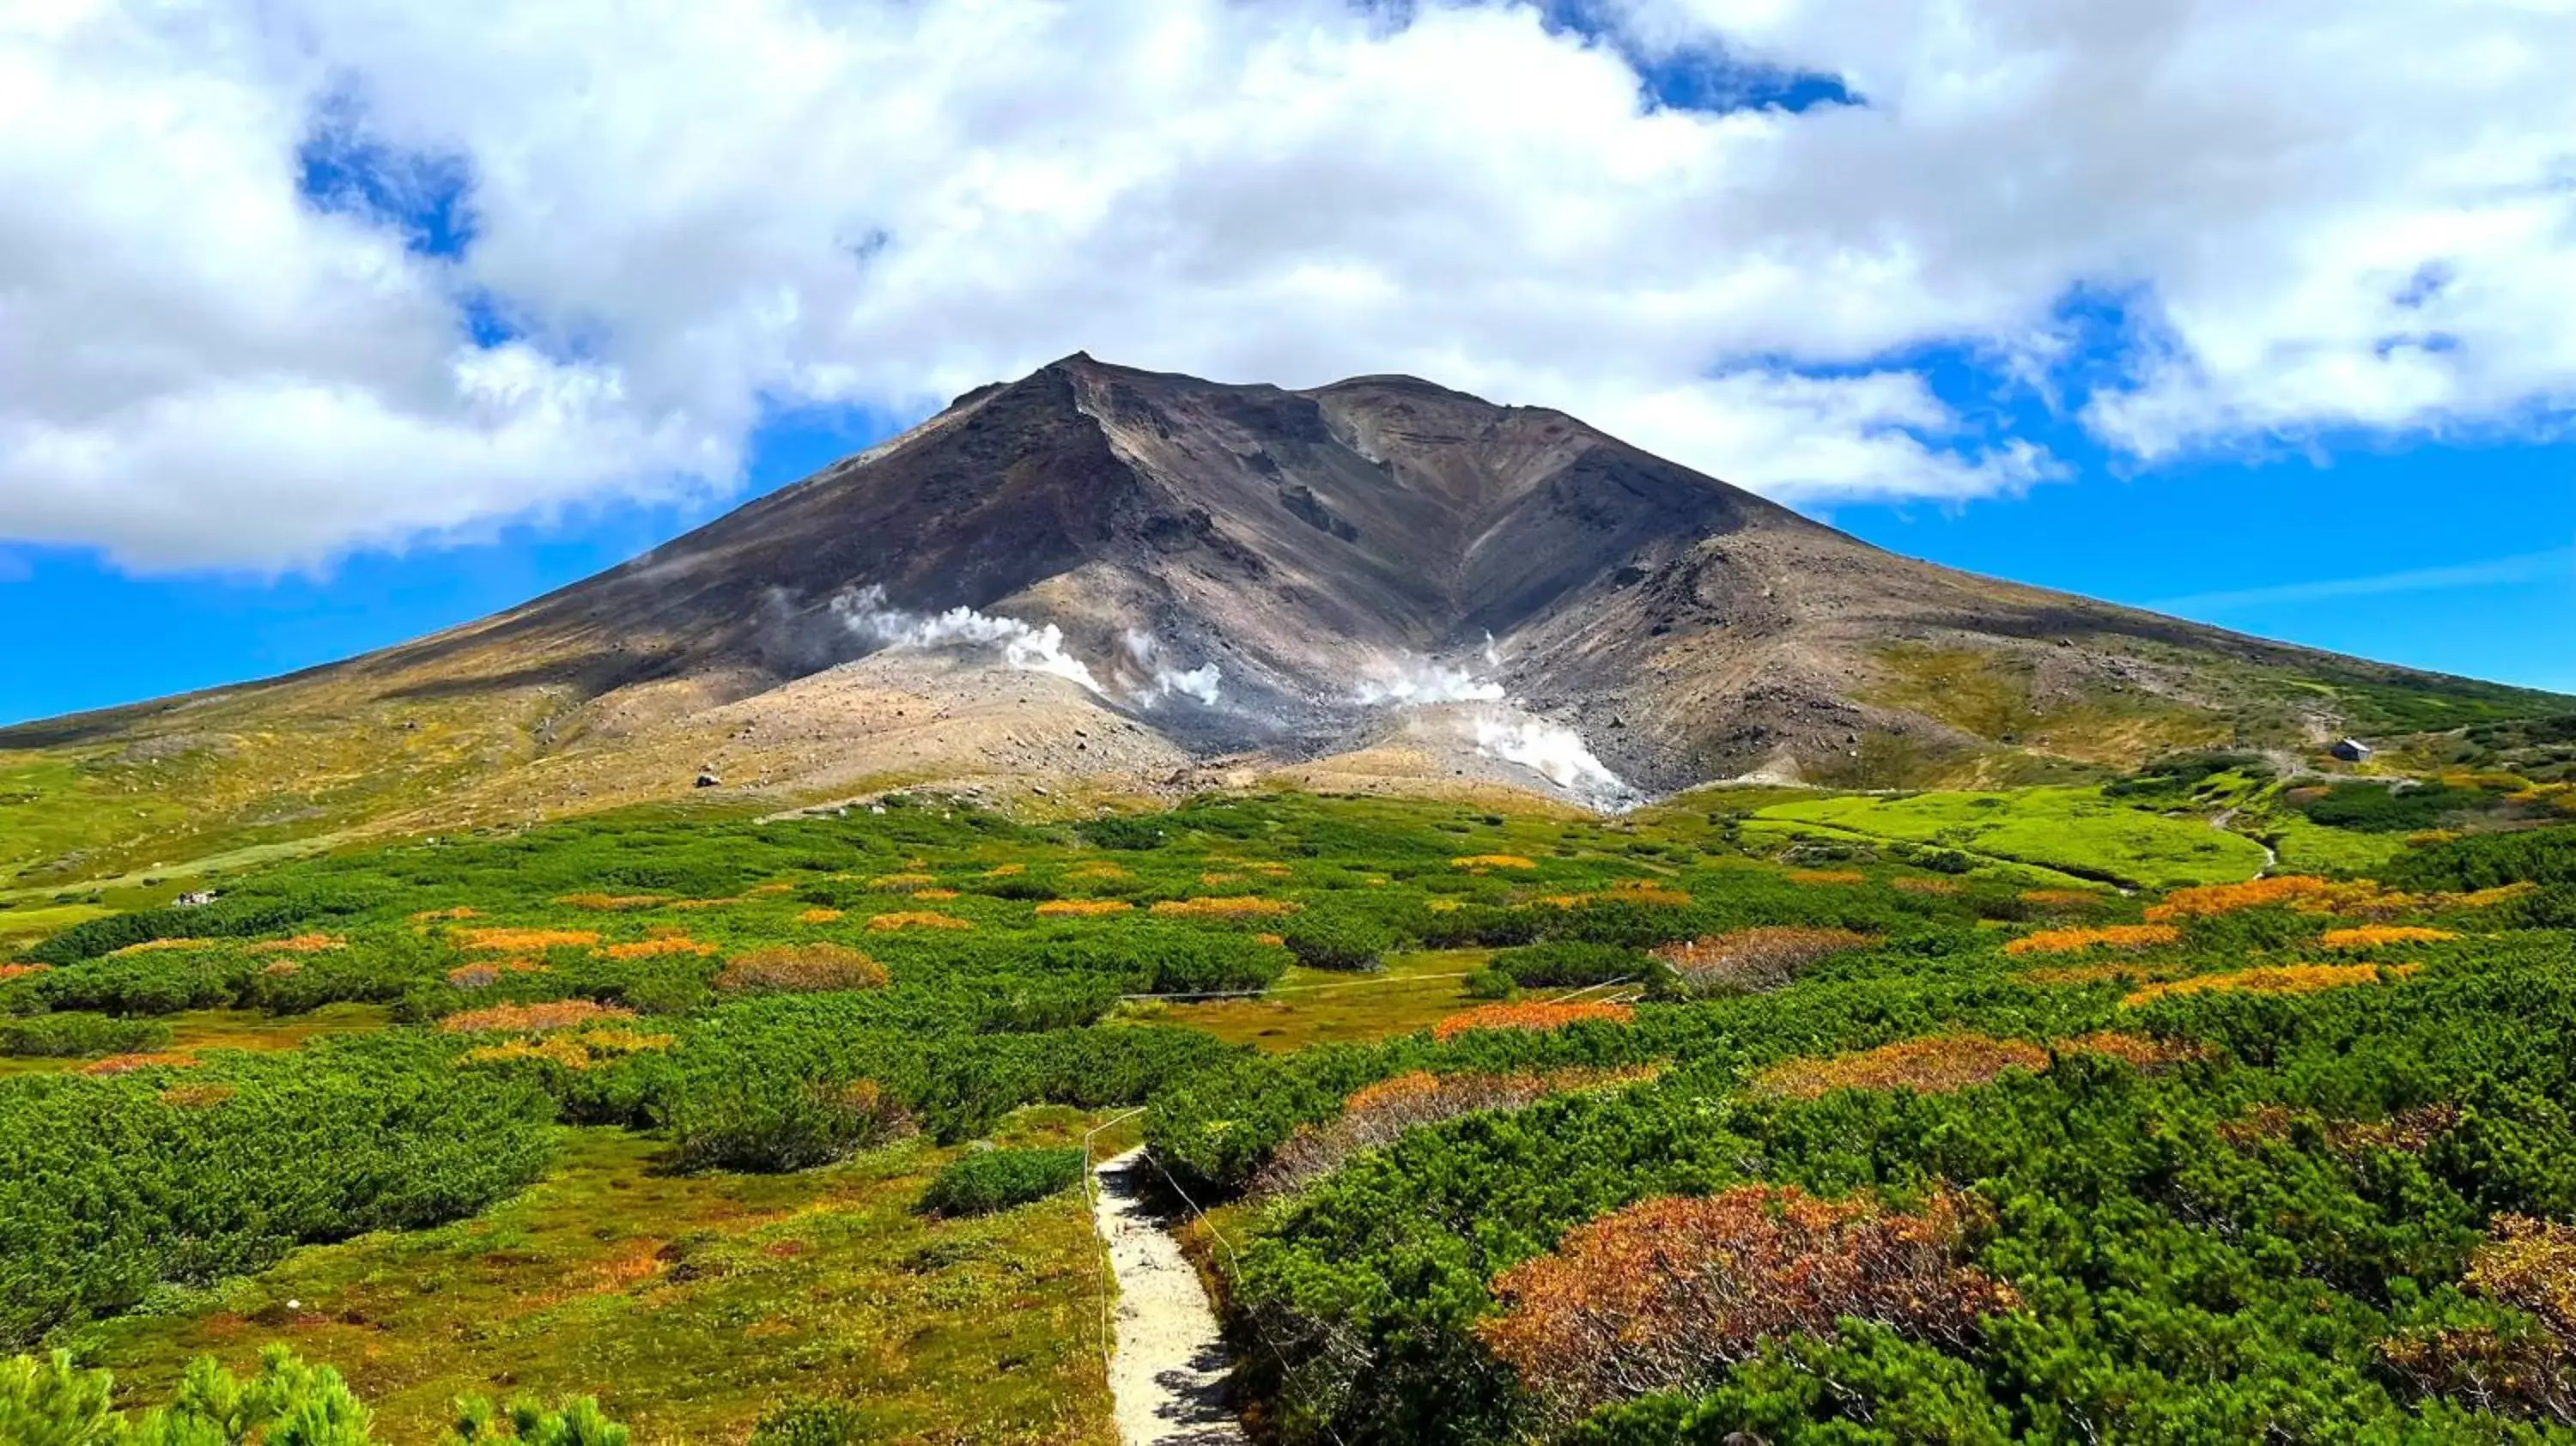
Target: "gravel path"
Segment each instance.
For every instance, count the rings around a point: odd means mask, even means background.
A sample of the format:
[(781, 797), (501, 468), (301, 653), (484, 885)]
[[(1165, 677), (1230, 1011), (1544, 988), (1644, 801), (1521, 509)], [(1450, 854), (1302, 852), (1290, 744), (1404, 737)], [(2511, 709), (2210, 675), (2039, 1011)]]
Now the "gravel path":
[(1110, 1374), (1118, 1426), (1125, 1446), (1241, 1446), (1249, 1441), (1227, 1400), (1228, 1358), (1212, 1308), (1199, 1279), (1143, 1189), (1151, 1170), (1140, 1147), (1100, 1164), (1094, 1206), (1097, 1229), (1107, 1243), (1117, 1283), (1116, 1344)]

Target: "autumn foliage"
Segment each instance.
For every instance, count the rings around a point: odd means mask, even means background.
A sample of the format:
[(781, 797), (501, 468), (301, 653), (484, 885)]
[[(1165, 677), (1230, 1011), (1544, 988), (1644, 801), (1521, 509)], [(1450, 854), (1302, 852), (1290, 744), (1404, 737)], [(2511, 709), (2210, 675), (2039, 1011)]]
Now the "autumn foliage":
[(451, 1033), (541, 1033), (635, 1019), (635, 1011), (619, 1006), (605, 1005), (581, 998), (523, 1004), (505, 1004), (453, 1014), (439, 1021), (441, 1030)]
[(910, 929), (967, 930), (973, 927), (970, 921), (962, 918), (926, 911), (886, 913), (871, 917), (868, 924), (871, 929), (883, 932), (890, 932)]
[(1516, 1108), (1550, 1095), (1622, 1087), (1650, 1080), (1662, 1072), (1659, 1065), (1614, 1069), (1572, 1068), (1544, 1072), (1435, 1074), (1417, 1069), (1362, 1088), (1347, 1100), (1340, 1115), (1325, 1125), (1302, 1128), (1280, 1147), (1252, 1185), (1256, 1193), (1288, 1192), (1331, 1172), (1360, 1151), (1392, 1143), (1406, 1131), (1483, 1110)]
[(1914, 1213), (1891, 1211), (1864, 1199), (1827, 1201), (1790, 1186), (1746, 1185), (1711, 1196), (1655, 1199), (1631, 1206), (1570, 1231), (1556, 1252), (1503, 1271), (1491, 1288), (1507, 1309), (1476, 1324), (1478, 1338), (1513, 1369), (1547, 1416), (1567, 1423), (1609, 1403), (1708, 1383), (1779, 1336), (1831, 1334), (1840, 1320), (1858, 1318), (1956, 1351), (1972, 1344), (1981, 1317), (2018, 1304), (2010, 1287), (1965, 1264), (1965, 1239), (1978, 1208), (1973, 1199), (1937, 1192)]
[(319, 933), (308, 933), (287, 938), (262, 941), (250, 947), (256, 951), (266, 953), (313, 954), (346, 949), (346, 939)]
[(1634, 1020), (1634, 1010), (1628, 1005), (1597, 1001), (1555, 1002), (1530, 1001), (1496, 1003), (1469, 1009), (1440, 1020), (1432, 1030), (1437, 1039), (1447, 1040), (1469, 1031), (1487, 1029), (1511, 1029), (1550, 1031), (1581, 1022), (1596, 1021), (1625, 1024)]
[(683, 936), (665, 936), (643, 940), (607, 945), (599, 951), (602, 957), (613, 960), (625, 960), (682, 955), (710, 956), (717, 952), (717, 945), (693, 940)]
[(0, 964), (0, 982), (46, 972), (51, 966), (36, 963)]
[(1040, 917), (1098, 917), (1131, 911), (1133, 906), (1129, 901), (1118, 899), (1096, 900), (1050, 900), (1037, 905), (1033, 913)]
[(1451, 860), (1453, 867), (1479, 872), (1500, 868), (1514, 870), (1534, 870), (1537, 866), (1536, 861), (1523, 856), (1497, 853), (1456, 857)]
[(2323, 912), (2377, 893), (2377, 886), (2365, 881), (2341, 884), (2312, 876), (2286, 875), (2260, 878), (2240, 883), (2199, 886), (2173, 890), (2162, 902), (2146, 909), (2144, 917), (2152, 923), (2218, 916), (2254, 908), (2274, 906), (2300, 906)]
[(124, 1074), (147, 1068), (183, 1068), (193, 1066), (199, 1062), (193, 1054), (185, 1052), (150, 1052), (117, 1055), (99, 1059), (82, 1067), (81, 1074), (95, 1076)]
[(1998, 1039), (1971, 1032), (1920, 1037), (1841, 1057), (1790, 1059), (1763, 1071), (1754, 1081), (1757, 1091), (1786, 1098), (1809, 1099), (1843, 1089), (1908, 1089), (1920, 1093), (1941, 1093), (1990, 1082), (2010, 1069), (2045, 1070), (2051, 1057), (2045, 1048), (2024, 1040)]
[(2442, 929), (2416, 926), (2366, 925), (2325, 931), (2317, 941), (2326, 948), (2363, 950), (2392, 945), (2441, 942), (2458, 938), (2456, 934)]
[(2208, 974), (2149, 984), (2125, 996), (2122, 1003), (2133, 1008), (2164, 997), (2212, 992), (2236, 992), (2292, 994), (2377, 982), (2384, 977), (2403, 977), (2419, 971), (2420, 964), (2380, 965), (2363, 963), (2350, 965), (2294, 964)]
[(594, 892), (573, 894), (557, 898), (554, 902), (560, 905), (589, 911), (610, 912), (653, 907), (667, 901), (661, 895), (612, 895)]
[(1295, 911), (1298, 906), (1290, 902), (1258, 896), (1218, 896), (1156, 902), (1151, 907), (1151, 913), (1167, 916), (1221, 918), (1264, 917), (1283, 915)]
[(890, 981), (884, 966), (860, 951), (836, 944), (818, 943), (757, 949), (730, 959), (715, 979), (714, 988), (730, 992), (802, 993), (882, 988)]
[(1723, 990), (1763, 990), (1784, 986), (1806, 967), (1829, 957), (1873, 944), (1873, 936), (1845, 929), (1778, 926), (1739, 929), (1653, 949), (1653, 956), (1672, 968), (1684, 987), (1695, 992)]
[(469, 1050), (461, 1057), (464, 1063), (509, 1063), (525, 1060), (544, 1060), (578, 1072), (631, 1055), (667, 1050), (675, 1040), (671, 1034), (647, 1034), (633, 1029), (597, 1028), (544, 1034), (534, 1039), (519, 1039)]
[(600, 943), (597, 931), (498, 927), (454, 929), (449, 937), (456, 946), (467, 951), (519, 953), (538, 952), (555, 948), (592, 947)]
[(2012, 940), (2003, 947), (2006, 954), (2016, 956), (2038, 953), (2078, 953), (2097, 948), (2142, 949), (2174, 944), (2180, 941), (2180, 931), (2172, 926), (2153, 924), (2043, 930)]
[(2381, 1352), (2390, 1365), (2428, 1393), (2448, 1395), (2480, 1409), (2522, 1412), (2576, 1427), (2576, 1226), (2504, 1214), (2493, 1222), (2488, 1240), (2473, 1253), (2463, 1282), (2475, 1294), (2526, 1313), (2532, 1321), (2527, 1328), (2463, 1327), (2401, 1335), (2382, 1343)]
[(1820, 885), (1853, 885), (1866, 883), (1866, 875), (1856, 871), (1802, 869), (1789, 871), (1788, 876), (1791, 881), (1803, 884)]

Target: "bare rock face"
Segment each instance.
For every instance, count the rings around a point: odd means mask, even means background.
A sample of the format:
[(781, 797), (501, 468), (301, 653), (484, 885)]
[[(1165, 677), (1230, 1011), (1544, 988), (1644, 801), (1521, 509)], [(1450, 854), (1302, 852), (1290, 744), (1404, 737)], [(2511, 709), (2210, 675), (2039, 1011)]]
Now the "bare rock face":
[(2282, 677), (2433, 687), (2439, 680), (1932, 566), (1890, 554), (1544, 408), (1502, 407), (1410, 377), (1371, 375), (1301, 392), (1132, 370), (1075, 355), (1014, 382), (977, 388), (922, 425), (605, 573), (492, 618), (340, 665), (236, 692), (33, 727), (47, 739), (118, 737), (148, 752), (274, 712), (359, 715), (466, 699), (493, 719), (488, 766), (451, 798), (572, 810), (703, 787), (807, 795), (898, 779), (1091, 779), (1144, 794), (1268, 774), (1452, 788), (1521, 787), (1603, 805), (1729, 777), (1908, 783), (2015, 755), (2100, 764), (2261, 729), (2260, 708)]

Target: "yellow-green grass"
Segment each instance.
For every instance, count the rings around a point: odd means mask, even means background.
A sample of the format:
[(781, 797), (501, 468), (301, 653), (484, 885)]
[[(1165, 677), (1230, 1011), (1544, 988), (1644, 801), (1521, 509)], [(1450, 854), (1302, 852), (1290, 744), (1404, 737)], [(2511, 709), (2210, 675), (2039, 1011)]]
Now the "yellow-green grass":
[[(559, 1163), (541, 1185), (476, 1219), (422, 1233), (373, 1235), (299, 1251), (278, 1266), (170, 1311), (94, 1326), (78, 1344), (85, 1359), (114, 1368), (122, 1395), (139, 1406), (166, 1398), (189, 1359), (208, 1353), (238, 1369), (254, 1365), (262, 1342), (287, 1341), (307, 1360), (337, 1367), (374, 1407), (381, 1435), (390, 1440), (431, 1440), (458, 1394), (596, 1394), (642, 1445), (738, 1441), (774, 1401), (820, 1395), (860, 1402), (871, 1440), (1109, 1445), (1117, 1441), (1100, 1364), (1101, 1281), (1088, 1213), (1077, 1191), (982, 1219), (932, 1220), (913, 1210), (926, 1182), (953, 1153), (916, 1140), (803, 1174), (675, 1176), (657, 1171), (654, 1143), (615, 1129), (566, 1129)], [(1007, 1134), (1034, 1142), (1078, 1138), (1081, 1116), (1053, 1110)]]
[(1893, 797), (1844, 796), (1784, 803), (1765, 808), (1758, 817), (1871, 837), (1947, 847), (2138, 887), (2160, 888), (2250, 879), (2266, 866), (2261, 845), (2215, 828), (2196, 816), (2166, 817), (2107, 800), (2094, 788), (2035, 788), (2006, 793), (1952, 792)]
[(1283, 1052), (1326, 1043), (1360, 1043), (1420, 1031), (1474, 1002), (1464, 994), (1464, 976), (1485, 966), (1491, 950), (1422, 951), (1389, 955), (1383, 972), (1357, 975), (1291, 967), (1265, 997), (1155, 1006), (1151, 1014), (1161, 1022), (1186, 1025), (1206, 1031), (1230, 1043), (1247, 1043), (1264, 1050)]
[(2087, 763), (2126, 768), (2162, 752), (2225, 743), (2229, 725), (2205, 711), (2134, 691), (2053, 692), (2042, 688), (2035, 668), (2028, 662), (1976, 649), (1897, 644), (1879, 650), (1882, 680), (1858, 695), (1864, 701), (1923, 713), (1972, 734)]
[(2283, 808), (2274, 813), (2262, 823), (2262, 831), (2273, 838), (2279, 857), (2279, 873), (2328, 873), (2345, 872), (2368, 875), (2406, 849), (2406, 835), (2395, 833), (2366, 833), (2318, 825), (2293, 810)]

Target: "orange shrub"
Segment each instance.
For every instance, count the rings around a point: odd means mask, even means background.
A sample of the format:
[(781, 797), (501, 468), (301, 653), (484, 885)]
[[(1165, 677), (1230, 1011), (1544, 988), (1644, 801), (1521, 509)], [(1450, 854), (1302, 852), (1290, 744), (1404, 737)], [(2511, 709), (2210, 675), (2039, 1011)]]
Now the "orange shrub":
[(313, 933), (299, 935), (284, 939), (263, 941), (248, 947), (256, 951), (308, 954), (336, 951), (348, 947), (345, 939), (324, 934)]
[(731, 958), (715, 978), (713, 987), (723, 991), (802, 993), (883, 988), (890, 980), (885, 967), (859, 950), (828, 943), (765, 947)]
[(591, 911), (610, 912), (653, 907), (667, 901), (664, 896), (648, 895), (614, 895), (592, 892), (563, 896), (554, 900), (555, 904)]
[(460, 921), (481, 917), (479, 911), (469, 906), (456, 906), (450, 908), (425, 910), (409, 915), (409, 921), (416, 924), (447, 921)]
[(2180, 930), (2170, 925), (2146, 924), (2048, 930), (2042, 930), (2011, 941), (2004, 946), (2004, 953), (2016, 956), (2034, 953), (2075, 953), (2099, 947), (2127, 949), (2141, 949), (2174, 944), (2180, 941)]
[(1371, 1084), (1349, 1096), (1337, 1118), (1322, 1126), (1303, 1127), (1280, 1146), (1253, 1184), (1255, 1193), (1274, 1194), (1290, 1191), (1332, 1172), (1358, 1152), (1391, 1143), (1409, 1130), (1478, 1111), (1521, 1107), (1549, 1095), (1622, 1087), (1651, 1080), (1662, 1073), (1662, 1065), (1613, 1069), (1569, 1068), (1546, 1072), (1436, 1074), (1418, 1070)]
[(1286, 878), (1294, 874), (1293, 866), (1277, 862), (1258, 862), (1241, 865), (1248, 871), (1272, 878)]
[(1158, 901), (1151, 906), (1151, 913), (1167, 916), (1229, 918), (1274, 916), (1294, 912), (1298, 906), (1292, 903), (1256, 896), (1245, 895)]
[(2453, 932), (2435, 928), (2406, 926), (2367, 925), (2327, 930), (2320, 936), (2319, 943), (2325, 947), (2336, 949), (2369, 949), (2388, 945), (2441, 942), (2458, 938)]
[(1891, 886), (1899, 891), (1922, 895), (1944, 896), (1958, 894), (1962, 887), (1954, 881), (1941, 878), (1904, 876), (1890, 879)]
[(1286, 942), (1284, 935), (1273, 933), (1260, 933), (1253, 936), (1256, 943), (1272, 947), (1283, 947)]
[(30, 976), (48, 971), (52, 966), (38, 963), (13, 963), (0, 965), (0, 982)]
[(1242, 882), (1244, 876), (1240, 873), (1213, 871), (1202, 873), (1199, 877), (1199, 882), (1204, 886), (1214, 887)]
[(950, 900), (960, 897), (960, 891), (946, 888), (923, 888), (914, 891), (912, 897), (917, 900)]
[(1656, 948), (1650, 953), (1673, 969), (1685, 987), (1695, 992), (1735, 989), (1758, 990), (1782, 987), (1808, 966), (1836, 954), (1866, 947), (1875, 941), (1871, 935), (1843, 929), (1773, 926), (1740, 929)]
[(495, 927), (452, 929), (449, 938), (459, 948), (474, 952), (538, 952), (555, 948), (592, 947), (600, 942), (596, 931)]
[(1504, 854), (1485, 854), (1452, 858), (1453, 867), (1479, 872), (1497, 868), (1517, 870), (1534, 870), (1537, 866), (1536, 861), (1523, 856)]
[(2040, 986), (2059, 986), (2109, 982), (2145, 982), (2176, 977), (2184, 972), (2183, 966), (2171, 964), (2151, 965), (2123, 961), (2096, 964), (2037, 968), (2017, 972), (2011, 977), (2018, 983)]
[(2200, 975), (2150, 984), (2124, 997), (2122, 1003), (2133, 1008), (2163, 997), (2209, 992), (2300, 993), (2377, 982), (2383, 977), (2403, 977), (2419, 971), (2420, 964), (2380, 965), (2363, 963), (2350, 965), (2298, 964)]
[(209, 1108), (222, 1104), (235, 1096), (236, 1090), (229, 1086), (207, 1083), (173, 1085), (158, 1095), (159, 1102), (169, 1107), (186, 1109)]
[(619, 1006), (604, 1005), (583, 998), (524, 1004), (506, 1004), (457, 1013), (441, 1019), (439, 1027), (449, 1033), (541, 1033), (636, 1018), (635, 1011)]
[(899, 872), (876, 876), (869, 881), (870, 888), (883, 891), (905, 891), (934, 884), (937, 880), (933, 874), (917, 872)]
[(1433, 1030), (1436, 1039), (1448, 1040), (1468, 1031), (1487, 1029), (1512, 1029), (1550, 1031), (1588, 1020), (1625, 1024), (1634, 1020), (1634, 1010), (1626, 1005), (1599, 1001), (1555, 1002), (1527, 1001), (1495, 1003), (1471, 1008), (1438, 1021)]
[(2296, 1112), (2278, 1104), (2258, 1105), (2241, 1118), (2220, 1124), (2219, 1134), (2230, 1143), (2242, 1147), (2263, 1140), (2287, 1139), (2302, 1118), (2316, 1123), (2330, 1148), (2347, 1156), (2372, 1147), (2420, 1154), (2461, 1121), (2460, 1106), (2444, 1102), (2404, 1109), (2384, 1121), (2323, 1118), (2311, 1112)]
[(900, 912), (874, 916), (869, 921), (870, 929), (882, 931), (897, 931), (915, 928), (941, 930), (967, 930), (973, 927), (970, 920), (923, 910), (923, 912)]
[(1566, 1424), (1608, 1404), (1655, 1392), (1702, 1388), (1783, 1335), (1830, 1336), (1844, 1318), (1859, 1318), (1959, 1353), (1975, 1343), (1978, 1318), (2019, 1304), (2011, 1288), (1966, 1264), (1966, 1238), (1982, 1210), (1974, 1198), (1936, 1192), (1917, 1213), (1896, 1213), (1864, 1199), (1825, 1201), (1792, 1186), (1746, 1185), (1711, 1196), (1654, 1199), (1630, 1206), (1571, 1231), (1554, 1252), (1502, 1271), (1491, 1288), (1505, 1310), (1475, 1323), (1476, 1335), (1515, 1372), (1549, 1418)]
[(1755, 1078), (1754, 1087), (1763, 1094), (1809, 1100), (1841, 1089), (1910, 1090), (1921, 1094), (1942, 1093), (1991, 1082), (2009, 1069), (2045, 1070), (2050, 1056), (2045, 1048), (2024, 1040), (1993, 1038), (1971, 1032), (1903, 1040), (1866, 1051), (1837, 1057), (1792, 1059), (1772, 1066)]
[(681, 955), (710, 956), (717, 952), (718, 945), (696, 941), (683, 936), (662, 936), (643, 940), (608, 945), (597, 951), (602, 957), (613, 960), (624, 960)]
[(1134, 905), (1126, 900), (1107, 899), (1103, 900), (1051, 900), (1038, 904), (1033, 912), (1041, 917), (1096, 917), (1131, 911)]
[(183, 1051), (136, 1053), (111, 1056), (93, 1061), (83, 1066), (80, 1072), (85, 1075), (118, 1075), (148, 1068), (187, 1068), (199, 1063), (194, 1055)]
[(1110, 862), (1100, 861), (1080, 865), (1067, 871), (1063, 876), (1069, 880), (1119, 880), (1133, 877), (1128, 869)]
[(2444, 906), (2461, 908), (2485, 908), (2535, 892), (2539, 886), (2535, 883), (2527, 880), (2462, 894), (2438, 896)]
[[(1692, 902), (1691, 894), (1655, 880), (1627, 879), (1618, 881), (1603, 890), (1589, 893), (1554, 894), (1537, 898), (1532, 902), (1563, 908), (1573, 908), (1596, 900), (1669, 907), (1686, 907)], [(1455, 901), (1446, 901), (1454, 908)]]
[(2115, 1031), (2098, 1031), (2087, 1035), (2060, 1040), (2056, 1045), (2061, 1053), (2081, 1053), (2101, 1055), (2119, 1059), (2143, 1073), (2152, 1073), (2181, 1062), (2206, 1056), (2208, 1050), (2188, 1042), (2161, 1040)]
[(670, 1034), (647, 1034), (633, 1030), (604, 1028), (548, 1034), (534, 1039), (512, 1040), (469, 1050), (459, 1058), (465, 1064), (508, 1063), (524, 1060), (546, 1060), (572, 1070), (585, 1070), (617, 1058), (668, 1049), (675, 1039)]
[(744, 897), (769, 897), (793, 892), (795, 885), (789, 882), (779, 881), (765, 883), (748, 888), (744, 892)]
[(724, 907), (740, 902), (739, 900), (726, 898), (714, 898), (696, 899), (674, 899), (664, 907), (673, 911), (692, 911)]
[(2288, 875), (2259, 878), (2241, 883), (2188, 887), (2171, 891), (2162, 902), (2146, 909), (2144, 916), (2149, 922), (2165, 922), (2198, 917), (2212, 917), (2254, 908), (2278, 905), (2302, 906), (2323, 910), (2377, 893), (2376, 885), (2363, 881), (2343, 885), (2313, 876)]
[(488, 987), (506, 973), (537, 973), (550, 972), (545, 965), (529, 959), (515, 958), (470, 964), (449, 970), (446, 977), (450, 984), (463, 988)]
[(288, 959), (277, 959), (266, 962), (259, 972), (265, 977), (288, 977), (300, 972), (302, 966), (299, 962)]
[(1799, 869), (1789, 871), (1787, 876), (1791, 881), (1805, 884), (1828, 885), (1853, 885), (1867, 882), (1866, 875), (1856, 871), (1844, 870), (1827, 870)]
[(833, 922), (844, 918), (844, 911), (835, 908), (813, 907), (802, 911), (795, 916), (794, 922), (809, 925)]
[(1017, 862), (1005, 862), (985, 871), (984, 876), (990, 878), (1012, 877), (1025, 873), (1027, 865)]
[(2102, 895), (2089, 891), (2074, 889), (2033, 888), (2022, 890), (2018, 896), (2023, 902), (2044, 908), (2094, 908), (2105, 902)]

